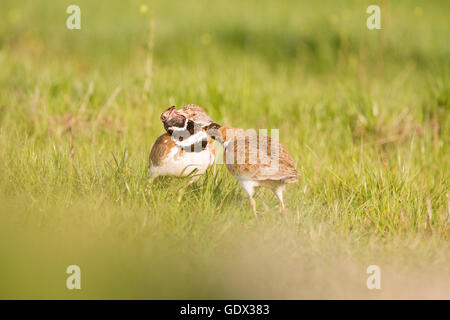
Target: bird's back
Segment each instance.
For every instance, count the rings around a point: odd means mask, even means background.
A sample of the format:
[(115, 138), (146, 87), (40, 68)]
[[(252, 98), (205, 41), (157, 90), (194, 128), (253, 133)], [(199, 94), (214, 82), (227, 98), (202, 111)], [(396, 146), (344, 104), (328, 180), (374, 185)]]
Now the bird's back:
[(298, 181), (298, 174), (293, 160), (285, 147), (276, 140), (266, 136), (258, 135), (238, 134), (233, 137), (226, 143), (225, 152), (225, 162), (228, 169), (233, 175), (239, 178), (262, 181), (267, 180), (279, 181), (285, 183), (294, 183)]

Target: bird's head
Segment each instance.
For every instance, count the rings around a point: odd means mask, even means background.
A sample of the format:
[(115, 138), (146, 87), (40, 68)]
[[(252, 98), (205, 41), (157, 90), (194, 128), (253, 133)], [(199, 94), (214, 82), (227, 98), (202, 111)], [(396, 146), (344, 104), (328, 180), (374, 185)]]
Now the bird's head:
[(173, 106), (168, 109), (162, 113), (161, 117), (161, 121), (163, 122), (165, 130), (171, 135), (175, 132), (187, 131), (191, 135), (192, 135), (200, 131), (204, 127), (208, 126), (213, 122), (202, 108), (194, 104), (190, 104), (178, 110)]

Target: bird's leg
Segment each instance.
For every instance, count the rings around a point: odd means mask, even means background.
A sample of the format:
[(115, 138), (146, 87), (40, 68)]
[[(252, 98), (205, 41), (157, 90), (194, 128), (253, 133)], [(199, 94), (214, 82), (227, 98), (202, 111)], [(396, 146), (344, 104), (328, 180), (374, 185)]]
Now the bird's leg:
[(185, 191), (185, 187), (183, 187), (179, 189), (178, 194), (177, 202), (179, 203), (181, 202)]
[(178, 191), (178, 197), (177, 201), (180, 202), (182, 201), (185, 190), (192, 184), (198, 180), (200, 176), (198, 175), (193, 177), (192, 177), (188, 183)]
[(255, 182), (247, 180), (240, 180), (239, 182), (243, 188), (245, 192), (248, 196), (250, 201), (250, 204), (254, 215), (257, 219), (256, 203), (253, 197), (253, 195), (255, 192), (255, 187), (258, 185)]
[(282, 217), (285, 210), (285, 208), (284, 201), (280, 201), (280, 214)]
[(249, 198), (252, 210), (255, 217), (255, 218), (259, 218), (258, 217), (256, 209), (256, 203), (252, 195), (249, 195)]
[(274, 189), (273, 190), (273, 191), (277, 197), (279, 199), (280, 203), (279, 211), (281, 216), (283, 216), (283, 212), (285, 211), (285, 207), (283, 199), (283, 193), (285, 186), (286, 185), (282, 185)]

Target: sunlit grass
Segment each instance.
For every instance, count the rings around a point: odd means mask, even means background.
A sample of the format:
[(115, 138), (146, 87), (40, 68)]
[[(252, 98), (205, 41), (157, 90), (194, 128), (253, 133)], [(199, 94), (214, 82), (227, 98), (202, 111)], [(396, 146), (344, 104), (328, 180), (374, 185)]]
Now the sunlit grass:
[[(445, 4), (438, 1), (381, 2), (383, 30), (370, 32), (365, 26), (367, 1), (275, 2), (234, 1), (220, 2), (201, 1), (165, 2), (78, 1), (82, 11), (82, 30), (65, 29), (67, 1), (1, 1), (0, 20), (0, 298), (353, 298), (449, 298), (450, 233), (449, 162), (449, 32)], [(164, 131), (158, 115), (170, 105), (201, 104), (216, 122), (242, 128), (280, 128), (280, 141), (288, 147), (300, 173), (300, 182), (286, 189), (286, 217), (279, 218), (276, 198), (268, 191), (257, 192), (257, 205), (262, 217), (255, 221), (243, 191), (222, 165), (217, 165), (188, 190), (181, 204), (176, 202), (178, 188), (187, 181), (173, 179), (147, 183), (148, 155), (152, 143)], [(65, 268), (70, 264), (79, 264), (83, 273), (82, 291), (76, 292), (65, 289)], [(366, 290), (366, 267), (371, 264), (381, 265), (383, 276), (381, 292)]]

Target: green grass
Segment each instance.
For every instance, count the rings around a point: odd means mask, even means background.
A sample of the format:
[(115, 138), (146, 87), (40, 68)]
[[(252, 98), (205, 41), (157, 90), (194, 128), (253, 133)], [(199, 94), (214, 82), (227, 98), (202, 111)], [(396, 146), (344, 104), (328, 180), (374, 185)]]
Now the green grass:
[[(190, 1), (77, 1), (82, 13), (82, 30), (67, 30), (65, 8), (74, 1), (1, 1), (0, 12), (0, 298), (138, 298), (450, 298), (449, 184), (450, 64), (448, 1), (381, 1), (382, 30), (368, 31), (365, 10), (371, 1)], [(280, 140), (288, 148), (296, 163), (301, 179), (285, 191), (287, 211), (284, 218), (279, 218), (276, 198), (268, 191), (260, 190), (256, 199), (261, 218), (255, 221), (243, 191), (222, 165), (217, 165), (188, 190), (182, 203), (176, 203), (177, 188), (185, 181), (175, 180), (147, 185), (148, 154), (153, 142), (164, 131), (158, 115), (170, 105), (182, 106), (189, 103), (199, 104), (218, 123), (245, 128), (280, 128)], [(66, 269), (69, 264), (78, 264), (82, 271), (82, 291), (70, 291), (65, 288)], [(375, 263), (382, 269), (382, 291), (369, 291), (366, 287), (366, 268)], [(144, 3), (149, 7), (145, 14), (140, 9)]]

